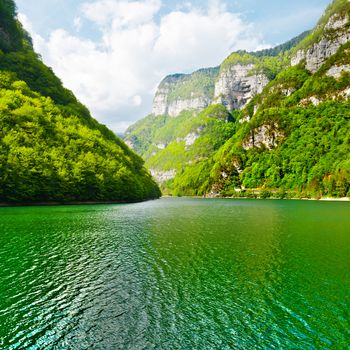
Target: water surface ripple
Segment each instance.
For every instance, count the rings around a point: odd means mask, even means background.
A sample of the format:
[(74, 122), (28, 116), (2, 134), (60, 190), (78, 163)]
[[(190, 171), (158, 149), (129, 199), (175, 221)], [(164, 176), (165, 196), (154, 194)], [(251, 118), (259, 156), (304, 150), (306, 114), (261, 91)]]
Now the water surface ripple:
[(285, 201), (173, 199), (162, 199), (141, 204), (52, 207), (0, 208), (0, 349), (9, 349), (259, 349), (349, 349), (350, 343), (350, 203)]

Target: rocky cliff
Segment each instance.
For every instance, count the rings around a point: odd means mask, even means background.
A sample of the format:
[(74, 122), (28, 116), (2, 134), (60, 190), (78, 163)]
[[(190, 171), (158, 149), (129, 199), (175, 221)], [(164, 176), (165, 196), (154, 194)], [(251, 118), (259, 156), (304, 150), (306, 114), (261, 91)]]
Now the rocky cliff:
[(255, 66), (253, 63), (243, 64), (238, 63), (222, 70), (215, 85), (215, 102), (224, 105), (229, 110), (238, 110), (243, 108), (256, 94), (260, 93), (270, 80), (263, 74), (253, 74), (252, 72)]
[(255, 63), (239, 63), (228, 65), (221, 69), (217, 68), (203, 69), (188, 75), (182, 74), (171, 75), (165, 78), (160, 84), (155, 95), (153, 103), (152, 114), (157, 115), (168, 115), (172, 117), (177, 117), (183, 110), (193, 110), (199, 112), (203, 110), (211, 104), (222, 104), (229, 110), (237, 110), (241, 109), (257, 94), (262, 92), (269, 80), (264, 74), (254, 73)]
[(159, 116), (151, 115), (137, 123), (128, 130), (126, 138), (143, 157), (165, 193), (177, 195), (231, 196), (254, 195), (258, 189), (282, 198), (287, 195), (293, 197), (350, 196), (350, 145), (349, 141), (350, 119), (350, 2), (346, 0), (333, 0), (315, 28), (275, 48), (253, 53), (239, 51), (231, 54), (209, 77), (207, 72), (204, 79), (193, 79), (194, 75), (177, 75), (166, 78), (160, 86), (155, 99), (154, 112)]
[(168, 115), (174, 117), (179, 115), (184, 110), (192, 110), (201, 111), (213, 102), (214, 97), (215, 81), (219, 72), (219, 68), (208, 68), (199, 70), (191, 74), (177, 74), (166, 77), (160, 84), (155, 95), (153, 103), (152, 114), (157, 115)]
[[(350, 40), (350, 26), (349, 15), (346, 9), (349, 0), (339, 0), (332, 3), (313, 31), (303, 33), (299, 36), (275, 48), (249, 54), (243, 51), (230, 55), (220, 67), (199, 70), (191, 74), (177, 74), (168, 76), (160, 83), (154, 99), (152, 114), (157, 115), (167, 115), (175, 117), (185, 110), (201, 111), (210, 105), (218, 103), (223, 105), (230, 111), (243, 109), (251, 100), (255, 96), (261, 93), (266, 85), (277, 75), (278, 70), (272, 74), (266, 74), (266, 57), (279, 57), (289, 50), (291, 67), (303, 63), (306, 69), (312, 73), (317, 72), (327, 59), (336, 53), (341, 46)], [(328, 76), (338, 76), (349, 66), (345, 65), (341, 67), (334, 67), (329, 71)]]
[(317, 72), (327, 59), (336, 53), (341, 46), (350, 40), (350, 29), (349, 14), (345, 11), (341, 11), (331, 15), (325, 14), (312, 34), (314, 35), (307, 40), (303, 41), (298, 49), (291, 59), (291, 65), (294, 66), (300, 63), (305, 62), (306, 69), (313, 73)]

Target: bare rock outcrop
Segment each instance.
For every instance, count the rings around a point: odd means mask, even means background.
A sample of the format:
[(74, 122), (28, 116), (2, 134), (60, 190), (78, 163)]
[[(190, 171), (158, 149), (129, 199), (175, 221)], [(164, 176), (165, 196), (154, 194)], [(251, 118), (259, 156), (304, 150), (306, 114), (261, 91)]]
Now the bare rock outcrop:
[(199, 133), (193, 132), (189, 134), (185, 137), (185, 144), (187, 147), (192, 146), (195, 142), (200, 136)]
[(166, 113), (170, 116), (175, 117), (179, 115), (182, 111), (188, 110), (192, 110), (199, 111), (203, 110), (207, 107), (212, 103), (212, 100), (208, 98), (202, 97), (196, 97), (198, 98), (189, 99), (181, 100), (183, 99), (178, 99), (173, 102), (169, 104)]
[(347, 25), (349, 22), (349, 16), (341, 17), (334, 15), (328, 21), (324, 28), (324, 33), (319, 41), (313, 44), (309, 48), (300, 50), (292, 57), (291, 62), (292, 66), (299, 64), (302, 60), (306, 61), (305, 67), (311, 72), (314, 73), (323, 65), (328, 58), (336, 53), (341, 46), (350, 40), (350, 29)]
[(350, 72), (350, 65), (339, 65), (341, 66), (334, 65), (336, 66), (332, 66), (327, 72), (326, 75), (332, 77), (336, 79), (340, 78), (341, 74), (344, 72)]
[(215, 86), (215, 102), (224, 105), (230, 110), (237, 110), (242, 109), (256, 94), (260, 94), (269, 81), (265, 75), (261, 74), (251, 74), (255, 64), (249, 64), (245, 65), (241, 64), (236, 64), (222, 71)]
[(151, 174), (158, 184), (160, 184), (172, 179), (175, 178), (176, 174), (176, 170), (174, 169), (166, 171), (157, 170), (153, 169), (149, 169)]
[[(270, 80), (263, 74), (253, 73), (254, 64), (236, 64), (221, 70), (220, 74), (218, 68), (212, 68), (198, 71), (190, 75), (178, 74), (166, 77), (159, 86), (154, 99), (152, 111), (153, 115), (168, 115), (174, 117), (178, 116), (182, 111), (191, 110), (199, 112), (214, 103), (222, 104), (230, 110), (237, 110), (241, 109), (257, 94), (261, 93), (263, 89)], [(203, 84), (207, 84), (201, 91), (191, 90), (191, 87), (197, 87), (202, 85), (196, 83), (204, 77)]]
[(255, 147), (265, 147), (270, 150), (278, 146), (279, 142), (284, 137), (283, 133), (279, 129), (278, 125), (274, 123), (270, 125), (263, 125), (257, 128), (253, 129), (251, 133), (247, 139), (242, 145), (245, 150), (248, 150)]
[(168, 115), (174, 117), (178, 116), (183, 111), (190, 110), (194, 110), (199, 112), (209, 106), (213, 102), (215, 81), (219, 72), (219, 67), (214, 68), (208, 68), (199, 70), (191, 74), (176, 74), (166, 77), (160, 84), (155, 95), (153, 103), (152, 114), (157, 115)]

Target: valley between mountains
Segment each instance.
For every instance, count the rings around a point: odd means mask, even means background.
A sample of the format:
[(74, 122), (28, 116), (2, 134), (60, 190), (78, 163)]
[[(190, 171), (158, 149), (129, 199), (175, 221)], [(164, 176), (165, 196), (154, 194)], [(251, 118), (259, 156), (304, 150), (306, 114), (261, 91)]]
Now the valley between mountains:
[(258, 194), (263, 197), (341, 197), (350, 196), (350, 101), (350, 3), (346, 0), (336, 0), (331, 3), (314, 29), (301, 35), (278, 47), (257, 52), (238, 51), (233, 53), (218, 67), (201, 69), (191, 74), (177, 74), (166, 77), (160, 84), (154, 98), (152, 113), (129, 128), (125, 135), (125, 141), (131, 148), (145, 159), (145, 164), (157, 181), (164, 194), (200, 196), (235, 196), (254, 197)]

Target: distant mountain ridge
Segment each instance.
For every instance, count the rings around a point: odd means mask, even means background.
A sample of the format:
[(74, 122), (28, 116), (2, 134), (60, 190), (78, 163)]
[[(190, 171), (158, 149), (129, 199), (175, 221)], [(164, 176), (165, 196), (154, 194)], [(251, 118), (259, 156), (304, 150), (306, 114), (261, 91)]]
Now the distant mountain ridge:
[(214, 97), (215, 81), (219, 73), (219, 67), (214, 68), (202, 69), (190, 74), (176, 74), (168, 76), (160, 83), (154, 98), (152, 112), (155, 115), (163, 115), (178, 116), (182, 111), (191, 109), (202, 110), (207, 107), (212, 103)]
[[(198, 111), (202, 110), (214, 103), (219, 103), (229, 105), (229, 109), (238, 109), (247, 103), (251, 96), (260, 93), (269, 80), (264, 74), (254, 75), (249, 75), (258, 59), (253, 58), (266, 57), (275, 57), (295, 46), (306, 37), (309, 32), (305, 32), (300, 35), (285, 43), (274, 48), (253, 52), (240, 51), (233, 54), (239, 63), (240, 58), (251, 59), (251, 65), (232, 65), (232, 71), (221, 69), (224, 65), (211, 68), (203, 68), (196, 71), (191, 74), (175, 74), (167, 76), (159, 85), (153, 103), (152, 114), (157, 115), (164, 115), (177, 116), (183, 111), (192, 109)], [(242, 102), (235, 101), (230, 91), (236, 89), (238, 95), (240, 92)]]
[(154, 113), (129, 128), (125, 137), (126, 142), (143, 157), (165, 192), (173, 194), (208, 195), (239, 195), (265, 190), (269, 193), (286, 193), (303, 196), (341, 196), (350, 195), (349, 149), (347, 139), (349, 125), (350, 67), (350, 5), (348, 0), (335, 0), (329, 6), (315, 28), (278, 47), (255, 53), (240, 51), (231, 54), (219, 67), (214, 69), (215, 74), (189, 75), (184, 79), (181, 75), (163, 80), (155, 97)]

